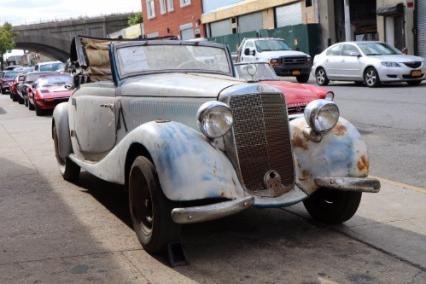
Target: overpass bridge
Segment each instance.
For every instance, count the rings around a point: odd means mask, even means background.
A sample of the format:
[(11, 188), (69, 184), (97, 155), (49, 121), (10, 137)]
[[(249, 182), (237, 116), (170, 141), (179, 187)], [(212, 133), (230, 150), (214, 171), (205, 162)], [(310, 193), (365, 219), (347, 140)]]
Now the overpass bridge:
[(119, 14), (89, 18), (79, 18), (60, 21), (54, 21), (42, 23), (26, 25), (14, 26), (13, 30), (16, 35), (15, 40), (16, 44), (16, 48), (38, 52), (62, 61), (66, 61), (69, 56), (71, 40), (77, 35), (83, 35), (97, 37), (105, 37), (109, 34), (120, 30), (128, 26), (128, 18), (132, 13)]

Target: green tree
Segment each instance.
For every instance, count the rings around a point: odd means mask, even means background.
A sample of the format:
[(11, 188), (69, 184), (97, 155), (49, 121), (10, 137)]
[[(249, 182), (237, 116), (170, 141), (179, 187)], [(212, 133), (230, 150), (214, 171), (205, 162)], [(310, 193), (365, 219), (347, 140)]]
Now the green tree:
[(14, 36), (13, 32), (12, 31), (12, 26), (8, 23), (6, 23), (2, 25), (4, 26), (0, 26), (0, 64), (2, 71), (3, 69), (3, 63), (4, 65), (3, 59), (3, 55), (7, 52), (11, 50), (15, 47)]
[(138, 12), (139, 13), (134, 13), (134, 14), (129, 16), (128, 19), (128, 25), (130, 26), (138, 24), (143, 23), (143, 18), (142, 13)]

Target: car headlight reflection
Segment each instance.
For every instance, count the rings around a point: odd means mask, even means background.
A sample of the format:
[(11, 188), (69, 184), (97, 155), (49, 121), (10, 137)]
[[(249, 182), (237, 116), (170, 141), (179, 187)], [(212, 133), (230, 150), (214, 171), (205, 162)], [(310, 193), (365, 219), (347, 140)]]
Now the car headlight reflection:
[(233, 118), (232, 113), (228, 105), (221, 102), (214, 101), (210, 102), (207, 102), (200, 106), (197, 114), (199, 127), (202, 133), (206, 136), (211, 139), (218, 138), (223, 136), (231, 129), (233, 122)]
[(328, 100), (315, 100), (308, 104), (304, 111), (305, 118), (308, 124), (315, 133), (323, 134), (329, 131), (334, 128), (338, 121), (340, 116), (339, 109), (337, 105), (333, 102)]

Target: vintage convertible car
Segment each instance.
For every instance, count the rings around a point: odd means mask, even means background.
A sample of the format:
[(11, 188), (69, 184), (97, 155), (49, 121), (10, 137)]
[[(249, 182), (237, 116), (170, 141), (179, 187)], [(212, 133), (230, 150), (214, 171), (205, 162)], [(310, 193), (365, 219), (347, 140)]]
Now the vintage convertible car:
[(56, 156), (63, 178), (76, 182), (81, 168), (103, 180), (127, 186), (129, 193), (129, 206), (134, 229), (145, 251), (154, 253), (166, 250), (171, 242), (179, 240), (180, 225), (222, 218), (252, 207), (286, 207), (302, 201), (314, 219), (327, 223), (341, 223), (352, 217), (358, 208), (362, 192), (379, 192), (380, 181), (368, 177), (369, 161), (366, 146), (356, 128), (348, 121), (340, 116), (338, 106), (330, 100), (315, 100), (307, 106), (303, 115), (289, 121), (285, 99), (278, 89), (257, 83), (250, 83), (236, 79), (229, 49), (216, 43), (169, 40), (115, 41), (109, 39), (100, 39), (77, 37), (72, 44), (71, 59), (78, 73), (75, 80), (76, 90), (68, 102), (57, 105), (53, 113), (52, 130)]

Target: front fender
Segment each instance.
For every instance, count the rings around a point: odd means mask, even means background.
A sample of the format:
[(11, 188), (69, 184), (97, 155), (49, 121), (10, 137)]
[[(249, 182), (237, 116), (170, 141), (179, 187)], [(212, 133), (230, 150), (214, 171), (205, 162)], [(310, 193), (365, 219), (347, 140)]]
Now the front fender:
[(323, 136), (320, 142), (314, 142), (308, 139), (304, 132), (308, 127), (306, 120), (302, 117), (290, 122), (291, 134), (291, 139), (294, 153), (296, 174), (298, 184), (306, 193), (311, 194), (319, 188), (313, 179), (321, 177), (367, 177), (369, 172), (369, 160), (366, 145), (357, 129), (350, 122), (341, 117), (335, 127), (328, 133)]
[(103, 160), (96, 164), (82, 163), (73, 156), (72, 157), (78, 164), (93, 174), (105, 180), (125, 185), (125, 172), (126, 158), (131, 146), (135, 144), (142, 145), (149, 153), (156, 168), (162, 189), (167, 198), (174, 201), (187, 201), (214, 198), (223, 198), (234, 199), (245, 195), (234, 168), (229, 160), (222, 152), (211, 145), (202, 134), (187, 126), (176, 122), (157, 122), (153, 121), (142, 125), (131, 131)]
[[(56, 132), (58, 139), (58, 153), (61, 158), (65, 158), (72, 153), (72, 147), (69, 127), (68, 114), (68, 102), (64, 102), (57, 105), (54, 110), (53, 114), (52, 125), (52, 132), (53, 130), (53, 123), (56, 128)], [(53, 137), (53, 132), (52, 135)]]

